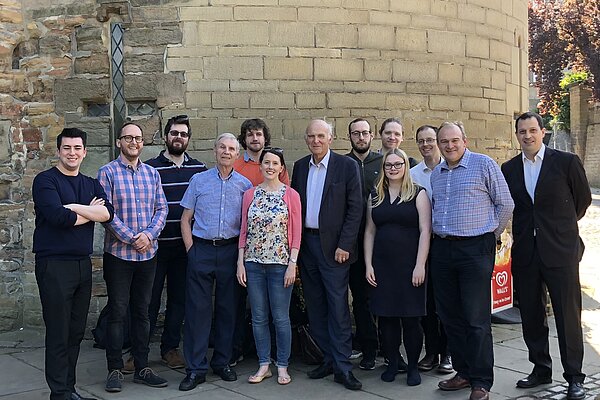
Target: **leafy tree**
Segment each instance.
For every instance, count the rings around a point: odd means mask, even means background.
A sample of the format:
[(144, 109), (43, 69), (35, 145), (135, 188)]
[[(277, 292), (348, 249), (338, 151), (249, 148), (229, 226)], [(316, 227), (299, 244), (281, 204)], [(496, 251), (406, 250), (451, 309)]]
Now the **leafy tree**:
[(588, 81), (592, 87), (594, 100), (600, 100), (600, 5), (598, 0), (529, 0), (529, 47), (530, 67), (538, 79), (536, 83), (539, 89), (541, 101), (540, 108), (542, 112), (549, 112), (553, 115), (558, 115), (561, 89), (560, 82), (566, 69), (576, 72), (588, 71)]

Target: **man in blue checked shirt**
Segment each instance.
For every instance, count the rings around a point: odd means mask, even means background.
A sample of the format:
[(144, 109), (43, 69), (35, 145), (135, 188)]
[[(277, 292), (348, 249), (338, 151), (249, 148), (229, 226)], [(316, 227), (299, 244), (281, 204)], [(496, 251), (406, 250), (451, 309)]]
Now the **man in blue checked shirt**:
[(214, 149), (216, 160), (216, 167), (193, 176), (180, 204), (184, 209), (181, 219), (181, 233), (188, 257), (184, 336), (184, 353), (187, 363), (186, 376), (180, 384), (179, 390), (186, 391), (191, 390), (205, 381), (208, 368), (207, 353), (212, 322), (212, 296), (215, 283), (215, 320), (214, 350), (210, 363), (211, 370), (225, 381), (236, 381), (237, 377), (235, 371), (230, 368), (229, 363), (231, 358), (239, 288), (236, 276), (243, 193), (252, 187), (251, 181), (233, 170), (234, 161), (238, 158), (240, 144), (232, 133), (222, 133), (215, 141)]
[(131, 309), (131, 339), (135, 370), (133, 381), (153, 387), (167, 387), (167, 381), (156, 374), (148, 367), (149, 337), (150, 328), (148, 310), (156, 267), (157, 238), (165, 225), (168, 210), (167, 201), (162, 188), (159, 173), (152, 167), (141, 162), (139, 158), (143, 147), (143, 137), (141, 128), (135, 123), (127, 122), (120, 130), (116, 144), (120, 151), (120, 157), (98, 169), (98, 178), (115, 210), (113, 221), (103, 224), (106, 230), (103, 261), (104, 277), (107, 288), (109, 311), (106, 352), (108, 371), (105, 390), (109, 392), (121, 392), (123, 376), (121, 370), (123, 366), (122, 352), (123, 338), (123, 325), (127, 307)]
[(433, 203), (433, 237), (430, 250), (430, 271), (433, 284), (437, 312), (445, 328), (454, 369), (458, 372), (453, 378), (439, 382), (438, 386), (442, 390), (451, 391), (471, 387), (470, 400), (488, 400), (493, 380), (494, 357), (491, 330), (491, 293), (490, 282), (494, 266), (496, 243), (510, 218), (514, 205), (507, 184), (497, 163), (486, 155), (470, 152), (467, 148), (466, 134), (461, 122), (444, 122), (437, 132), (437, 141), (444, 160), (432, 171), (431, 180)]

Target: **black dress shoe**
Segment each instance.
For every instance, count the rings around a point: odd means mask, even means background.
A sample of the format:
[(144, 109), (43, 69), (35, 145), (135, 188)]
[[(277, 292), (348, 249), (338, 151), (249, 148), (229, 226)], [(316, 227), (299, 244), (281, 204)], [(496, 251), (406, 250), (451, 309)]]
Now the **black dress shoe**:
[(535, 373), (532, 373), (525, 378), (524, 378), (517, 381), (516, 386), (520, 388), (533, 388), (543, 384), (548, 384), (552, 382), (551, 376), (540, 376)]
[(332, 366), (328, 364), (322, 363), (315, 369), (307, 372), (308, 377), (311, 379), (321, 379), (326, 377), (332, 374), (333, 370)]
[(436, 367), (439, 363), (439, 355), (433, 354), (426, 354), (418, 363), (418, 369), (422, 371), (429, 371)]
[(583, 386), (583, 383), (575, 382), (574, 383), (570, 383), (568, 388), (567, 395), (567, 400), (579, 400), (584, 399), (586, 395), (586, 391)]
[(188, 373), (184, 379), (181, 382), (179, 386), (179, 390), (182, 391), (188, 391), (193, 389), (198, 385), (204, 383), (206, 379), (204, 374)]
[(360, 390), (362, 387), (362, 383), (356, 379), (351, 371), (346, 372), (340, 372), (334, 374), (334, 381), (337, 383), (343, 384), (346, 389), (353, 390)]
[(216, 375), (220, 376), (221, 379), (225, 381), (236, 381), (237, 379), (237, 375), (235, 371), (228, 366), (225, 367), (212, 370)]
[(84, 397), (77, 393), (78, 392), (73, 392), (72, 394), (71, 392), (70, 400), (97, 400), (96, 398)]

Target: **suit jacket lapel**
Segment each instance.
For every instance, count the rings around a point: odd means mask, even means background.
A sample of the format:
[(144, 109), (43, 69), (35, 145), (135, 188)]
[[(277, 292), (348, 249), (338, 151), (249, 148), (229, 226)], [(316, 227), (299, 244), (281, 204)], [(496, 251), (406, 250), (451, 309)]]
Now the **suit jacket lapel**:
[(544, 158), (538, 179), (536, 185), (540, 185), (546, 176), (552, 165), (552, 161), (551, 160), (555, 153), (556, 153), (555, 150), (546, 147), (544, 155)]
[(330, 187), (334, 177), (336, 160), (336, 154), (332, 151), (331, 150), (329, 161), (327, 166), (326, 175), (321, 202), (321, 207), (323, 204), (323, 202), (327, 195), (327, 193)]

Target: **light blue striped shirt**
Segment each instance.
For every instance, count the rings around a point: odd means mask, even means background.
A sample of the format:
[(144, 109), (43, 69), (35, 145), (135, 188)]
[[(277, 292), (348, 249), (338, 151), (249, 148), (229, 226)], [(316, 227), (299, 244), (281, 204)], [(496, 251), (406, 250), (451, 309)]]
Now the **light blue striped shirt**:
[(432, 229), (435, 234), (442, 236), (454, 236), (471, 237), (493, 232), (499, 237), (510, 219), (514, 206), (508, 187), (500, 168), (496, 162), (486, 155), (471, 152), (467, 149), (457, 166), (450, 169), (445, 161), (434, 168), (430, 180), (432, 188), (433, 220)]
[(216, 166), (209, 170), (196, 174), (192, 178), (180, 204), (187, 209), (194, 210), (194, 221), (192, 232), (194, 236), (209, 240), (216, 239), (228, 239), (240, 235), (242, 201), (243, 193), (252, 187), (251, 182), (240, 174), (234, 171), (225, 179), (221, 179)]

